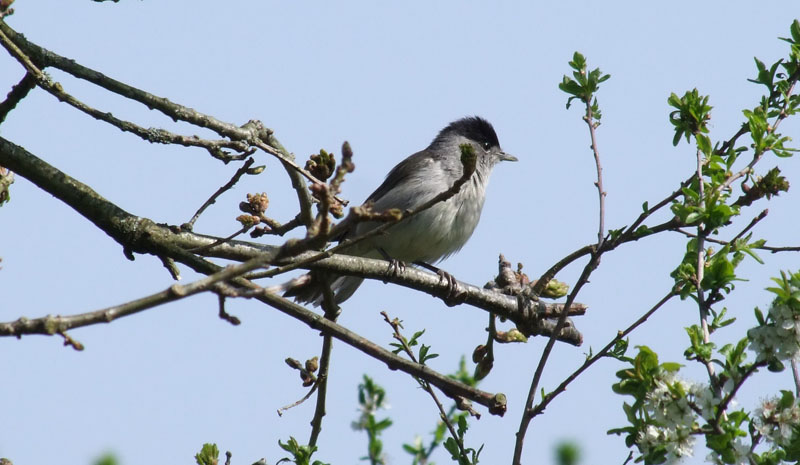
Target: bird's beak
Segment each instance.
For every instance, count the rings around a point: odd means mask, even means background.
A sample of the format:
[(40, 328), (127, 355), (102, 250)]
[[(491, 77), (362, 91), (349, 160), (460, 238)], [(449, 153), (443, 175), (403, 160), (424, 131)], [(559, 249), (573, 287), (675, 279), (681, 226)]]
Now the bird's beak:
[(504, 161), (513, 161), (515, 162), (519, 160), (514, 156), (501, 151), (499, 154), (499, 160)]

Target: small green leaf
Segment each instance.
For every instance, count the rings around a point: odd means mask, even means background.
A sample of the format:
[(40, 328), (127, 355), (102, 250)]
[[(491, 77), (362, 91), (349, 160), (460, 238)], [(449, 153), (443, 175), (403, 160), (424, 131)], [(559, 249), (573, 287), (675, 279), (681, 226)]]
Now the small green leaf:
[(200, 452), (194, 456), (198, 465), (218, 465), (219, 451), (216, 444), (210, 443), (205, 443), (202, 447)]

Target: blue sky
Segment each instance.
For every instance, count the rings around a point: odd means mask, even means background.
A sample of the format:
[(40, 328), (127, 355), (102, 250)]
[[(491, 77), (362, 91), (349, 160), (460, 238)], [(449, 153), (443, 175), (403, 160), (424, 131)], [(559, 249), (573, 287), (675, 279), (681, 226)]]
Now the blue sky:
[[(741, 109), (755, 106), (762, 90), (745, 80), (755, 75), (753, 55), (769, 63), (783, 56), (795, 3), (668, 2), (364, 2), (124, 1), (109, 3), (20, 0), (7, 23), (36, 43), (125, 82), (236, 124), (257, 118), (273, 129), (283, 144), (302, 159), (321, 148), (338, 153), (344, 139), (352, 143), (357, 169), (346, 181), (344, 195), (359, 204), (400, 159), (426, 146), (442, 126), (464, 115), (478, 114), (493, 122), (503, 148), (521, 161), (494, 169), (481, 223), (468, 245), (441, 265), (460, 279), (480, 286), (494, 275), (499, 252), (534, 276), (568, 253), (596, 239), (597, 203), (589, 139), (577, 107), (565, 112), (566, 96), (556, 88), (575, 49), (612, 76), (598, 94), (604, 121), (598, 132), (608, 194), (606, 224), (612, 228), (631, 223), (645, 200), (656, 201), (670, 193), (694, 168), (693, 150), (684, 144), (673, 149), (667, 96), (695, 88), (712, 96), (712, 138), (726, 138), (742, 124)], [(203, 442), (214, 441), (240, 465), (265, 457), (271, 464), (284, 455), (276, 441), (308, 437), (313, 401), (278, 416), (274, 411), (304, 395), (295, 372), (284, 365), (284, 358), (308, 359), (319, 351), (320, 338), (299, 323), (252, 301), (231, 302), (228, 309), (244, 321), (235, 329), (217, 318), (216, 298), (205, 294), (102, 326), (71, 332), (87, 349), (80, 354), (62, 346), (59, 338), (0, 339), (0, 454), (18, 463), (88, 463), (104, 451), (113, 451), (125, 463), (190, 463)], [(166, 288), (171, 280), (156, 258), (144, 255), (129, 263), (116, 243), (63, 204), (19, 177), (12, 189), (12, 202), (0, 208), (0, 320), (83, 312), (119, 303)], [(151, 145), (88, 118), (37, 89), (0, 125), (0, 134), (89, 185), (131, 213), (179, 225), (235, 171), (198, 150)], [(582, 361), (590, 347), (598, 349), (666, 293), (685, 244), (679, 236), (659, 236), (609, 253), (578, 300), (589, 305), (589, 314), (574, 320), (585, 337), (584, 347), (558, 346), (542, 381), (545, 389), (553, 388)], [(356, 386), (365, 372), (388, 390), (394, 424), (383, 440), (392, 464), (411, 462), (399, 445), (433, 429), (437, 416), (425, 394), (404, 374), (388, 371), (352, 348), (336, 344), (319, 459), (336, 464), (355, 463), (365, 454), (366, 438), (349, 428), (356, 416)], [(381, 344), (392, 342), (379, 311), (403, 319), (409, 332), (427, 327), (424, 342), (441, 355), (430, 364), (447, 373), (484, 338), (485, 312), (465, 307), (449, 308), (428, 296), (370, 281), (346, 304), (340, 323)], [(623, 440), (604, 432), (623, 425), (622, 399), (609, 390), (619, 363), (608, 360), (591, 369), (532, 423), (526, 443), (524, 463), (550, 463), (554, 443), (566, 439), (579, 441), (588, 463), (622, 463), (627, 455)], [(510, 463), (521, 408), (544, 340), (499, 348), (494, 371), (481, 388), (506, 393), (511, 401), (505, 419), (485, 415), (468, 431), (468, 445), (486, 444), (481, 463)], [(272, 158), (258, 154), (266, 174), (248, 178), (224, 196), (196, 223), (197, 232), (224, 236), (236, 230), (237, 203), (249, 192), (268, 192), (271, 216), (284, 220), (294, 215), (295, 199), (282, 169)], [(767, 265), (743, 264), (748, 281), (739, 283), (727, 307), (741, 321), (718, 335), (720, 344), (738, 339), (753, 322), (752, 309), (771, 300), (764, 288), (780, 269), (800, 269), (797, 255), (764, 255)], [(631, 345), (651, 345), (665, 360), (682, 361), (686, 338), (682, 328), (698, 321), (695, 306), (676, 300), (631, 336)], [(199, 132), (52, 70), (65, 90), (90, 104), (141, 125)], [(793, 192), (769, 202), (770, 214), (755, 231), (776, 245), (799, 245)], [(741, 392), (743, 406), (792, 384), (789, 373), (764, 376)], [(8, 89), (25, 74), (12, 58), (0, 53), (0, 89)], [(558, 277), (572, 283), (583, 264), (575, 264)], [(791, 182), (799, 173), (796, 159), (782, 165)], [(687, 375), (702, 381), (701, 368), (687, 365)], [(785, 134), (798, 135), (798, 123), (786, 124)], [(700, 447), (691, 463), (699, 463), (706, 454)]]

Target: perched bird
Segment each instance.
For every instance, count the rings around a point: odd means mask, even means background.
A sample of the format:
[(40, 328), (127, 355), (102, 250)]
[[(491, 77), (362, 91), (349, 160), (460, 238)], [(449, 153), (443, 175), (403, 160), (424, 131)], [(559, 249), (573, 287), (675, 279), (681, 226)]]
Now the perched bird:
[[(492, 169), (499, 161), (517, 161), (517, 158), (502, 151), (495, 130), (489, 122), (479, 117), (466, 117), (453, 122), (440, 131), (428, 147), (408, 157), (391, 170), (382, 184), (370, 195), (365, 203), (372, 203), (372, 211), (379, 212), (391, 209), (413, 210), (451, 187), (463, 174), (460, 145), (465, 144), (471, 145), (477, 158), (476, 168), (472, 176), (454, 196), (392, 226), (385, 233), (376, 235), (343, 250), (344, 254), (372, 258), (385, 258), (401, 263), (433, 264), (460, 250), (471, 236), (479, 221), (485, 198), (485, 192)], [(304, 284), (289, 289), (285, 295), (294, 297), (299, 301), (319, 305), (322, 301), (322, 287), (320, 281), (326, 278), (335, 295), (335, 302), (340, 303), (351, 297), (363, 281), (361, 277), (343, 276), (312, 272)], [(338, 240), (357, 237), (382, 223), (368, 222), (353, 222), (339, 235)]]

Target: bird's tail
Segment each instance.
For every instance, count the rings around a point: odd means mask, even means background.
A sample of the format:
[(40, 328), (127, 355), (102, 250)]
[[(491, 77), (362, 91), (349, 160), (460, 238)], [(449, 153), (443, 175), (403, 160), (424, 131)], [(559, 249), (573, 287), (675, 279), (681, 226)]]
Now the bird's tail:
[(362, 283), (364, 279), (359, 277), (349, 276), (333, 275), (315, 272), (311, 272), (281, 285), (276, 287), (276, 292), (283, 292), (284, 297), (294, 297), (297, 302), (306, 303), (310, 303), (316, 306), (320, 306), (323, 299), (323, 291), (325, 283), (329, 283), (331, 289), (334, 293), (334, 300), (338, 305), (351, 297)]

